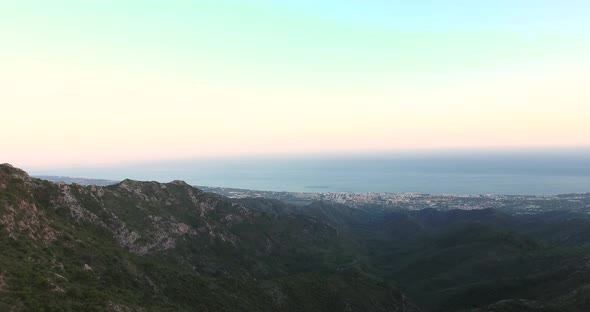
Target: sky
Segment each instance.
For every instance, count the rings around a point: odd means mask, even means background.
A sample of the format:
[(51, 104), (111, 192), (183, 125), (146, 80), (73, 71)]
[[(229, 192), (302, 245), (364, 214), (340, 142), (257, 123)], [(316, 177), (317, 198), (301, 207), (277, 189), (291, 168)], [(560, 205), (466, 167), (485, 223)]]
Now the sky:
[(420, 150), (590, 147), (590, 91), (590, 2), (569, 0), (423, 1), (367, 0), (201, 0), (21, 0), (0, 2), (0, 161), (31, 169), (153, 160), (262, 155), (289, 155)]

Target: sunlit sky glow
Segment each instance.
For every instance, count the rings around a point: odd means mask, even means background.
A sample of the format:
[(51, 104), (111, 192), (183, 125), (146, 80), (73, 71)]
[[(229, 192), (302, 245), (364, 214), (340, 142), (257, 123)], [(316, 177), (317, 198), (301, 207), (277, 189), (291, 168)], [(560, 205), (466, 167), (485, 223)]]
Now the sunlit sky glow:
[(160, 0), (21, 0), (0, 2), (0, 161), (36, 168), (71, 165), (87, 165), (129, 161), (221, 156), (361, 152), (425, 149), (573, 147), (590, 145), (590, 18), (589, 1), (502, 1), (268, 0), (216, 1)]

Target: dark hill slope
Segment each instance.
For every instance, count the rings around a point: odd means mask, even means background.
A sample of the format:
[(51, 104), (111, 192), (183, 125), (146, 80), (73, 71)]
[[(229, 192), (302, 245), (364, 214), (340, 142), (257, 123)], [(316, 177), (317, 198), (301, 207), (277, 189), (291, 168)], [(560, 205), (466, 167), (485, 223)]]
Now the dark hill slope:
[[(316, 202), (306, 206), (293, 207), (272, 201), (273, 212), (290, 213), (296, 212), (324, 220), (353, 242), (348, 246), (359, 254), (355, 261), (343, 267), (347, 269), (358, 268), (373, 275), (399, 285), (412, 300), (428, 311), (455, 311), (488, 305), (503, 300), (508, 300), (497, 306), (518, 306), (519, 302), (536, 302), (545, 309), (555, 302), (570, 300), (568, 304), (560, 303), (561, 311), (580, 311), (580, 301), (568, 295), (590, 283), (590, 250), (588, 246), (590, 239), (584, 235), (590, 228), (589, 217), (562, 211), (554, 211), (528, 215), (513, 214), (492, 209), (443, 211), (431, 209), (415, 211), (376, 211), (357, 209), (335, 204)], [(252, 199), (263, 203), (265, 199)]]

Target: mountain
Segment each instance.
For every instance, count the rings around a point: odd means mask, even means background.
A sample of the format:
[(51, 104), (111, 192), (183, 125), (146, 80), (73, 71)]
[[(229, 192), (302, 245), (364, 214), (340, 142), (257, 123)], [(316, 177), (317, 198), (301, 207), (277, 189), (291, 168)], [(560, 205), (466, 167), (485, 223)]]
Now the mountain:
[(335, 228), (321, 220), (301, 214), (289, 213), (272, 214), (233, 202), (221, 196), (203, 192), (179, 181), (164, 184), (126, 180), (111, 186), (94, 186), (70, 185), (31, 178), (23, 171), (4, 163), (0, 170), (0, 310), (15, 311), (294, 311), (418, 311), (393, 284), (374, 277), (361, 270), (340, 270), (342, 266), (354, 261), (355, 253)]
[(590, 296), (590, 215), (580, 210), (568, 210), (545, 203), (543, 210), (524, 213), (516, 209), (382, 209), (355, 207), (323, 201), (295, 205), (269, 198), (230, 198), (202, 191), (181, 181), (166, 183), (126, 180), (107, 186), (55, 183), (31, 177), (21, 170), (5, 164), (0, 167), (0, 311), (419, 311), (470, 311), (474, 312), (509, 311), (588, 311)]

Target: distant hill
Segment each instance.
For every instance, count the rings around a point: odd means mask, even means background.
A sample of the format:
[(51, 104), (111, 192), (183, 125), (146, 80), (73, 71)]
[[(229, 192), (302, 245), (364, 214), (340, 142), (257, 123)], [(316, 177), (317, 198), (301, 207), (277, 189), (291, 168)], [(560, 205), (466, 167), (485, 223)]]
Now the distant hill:
[(73, 184), (73, 183), (81, 185), (87, 185), (106, 186), (115, 184), (120, 181), (109, 180), (103, 179), (79, 178), (75, 177), (55, 176), (47, 176), (39, 175), (32, 177), (36, 178), (49, 181), (58, 183), (61, 182), (68, 184)]

